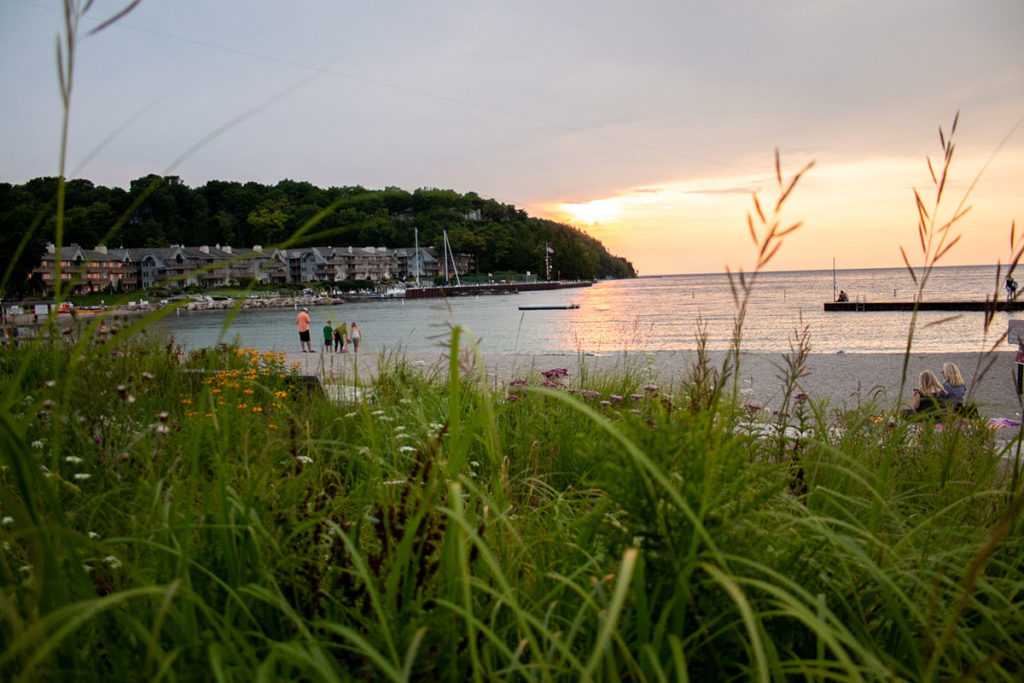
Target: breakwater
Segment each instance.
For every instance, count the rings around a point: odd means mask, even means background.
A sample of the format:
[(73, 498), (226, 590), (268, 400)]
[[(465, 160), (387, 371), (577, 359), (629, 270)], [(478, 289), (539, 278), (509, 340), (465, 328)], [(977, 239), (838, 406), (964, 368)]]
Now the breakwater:
[(531, 291), (539, 291), (586, 287), (592, 286), (593, 282), (588, 281), (561, 281), (494, 283), (487, 283), (447, 286), (408, 288), (405, 292), (405, 298), (410, 299), (441, 298), (445, 297), (508, 294)]

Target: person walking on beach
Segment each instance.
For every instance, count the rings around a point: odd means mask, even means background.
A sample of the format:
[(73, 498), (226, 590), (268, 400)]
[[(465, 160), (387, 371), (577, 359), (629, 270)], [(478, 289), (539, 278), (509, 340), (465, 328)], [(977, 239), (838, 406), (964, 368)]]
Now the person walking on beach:
[(347, 325), (342, 322), (333, 330), (334, 348), (334, 352), (346, 352), (345, 346), (347, 334)]
[(333, 324), (331, 320), (328, 320), (324, 327), (322, 328), (322, 332), (324, 344), (324, 349), (326, 353), (330, 353), (332, 349), (333, 329)]
[(310, 317), (308, 313), (308, 308), (303, 307), (297, 317), (297, 323), (300, 341), (301, 351), (315, 353), (312, 347), (310, 335)]
[(353, 321), (351, 325), (350, 332), (350, 337), (354, 353), (358, 353), (359, 344), (361, 339), (361, 332), (356, 322)]

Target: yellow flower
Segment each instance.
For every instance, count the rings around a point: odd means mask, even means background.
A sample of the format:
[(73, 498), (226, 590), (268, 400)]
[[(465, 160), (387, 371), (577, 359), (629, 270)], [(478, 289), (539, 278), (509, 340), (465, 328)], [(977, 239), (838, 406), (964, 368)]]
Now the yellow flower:
[(192, 404), (192, 403), (191, 399), (189, 399), (185, 398), (187, 399), (182, 399), (181, 403), (187, 405)]
[(266, 426), (270, 429), (277, 429), (278, 427), (274, 424), (269, 424)]
[(262, 412), (263, 410), (263, 408), (259, 406), (254, 406), (251, 410), (255, 413)]

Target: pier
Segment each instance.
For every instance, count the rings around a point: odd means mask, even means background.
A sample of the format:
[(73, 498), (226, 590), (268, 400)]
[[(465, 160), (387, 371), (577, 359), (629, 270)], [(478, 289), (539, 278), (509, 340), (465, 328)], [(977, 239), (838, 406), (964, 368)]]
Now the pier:
[(501, 294), (512, 294), (525, 291), (536, 291), (588, 287), (592, 285), (592, 281), (551, 281), (529, 282), (486, 283), (446, 286), (410, 288), (405, 289), (405, 299), (437, 298), (455, 296), (467, 296)]
[(1011, 301), (866, 301), (824, 302), (824, 312), (874, 312), (911, 311), (915, 310), (922, 311), (975, 311), (979, 312), (995, 310), (1001, 312), (1024, 311), (1024, 300), (1015, 300)]

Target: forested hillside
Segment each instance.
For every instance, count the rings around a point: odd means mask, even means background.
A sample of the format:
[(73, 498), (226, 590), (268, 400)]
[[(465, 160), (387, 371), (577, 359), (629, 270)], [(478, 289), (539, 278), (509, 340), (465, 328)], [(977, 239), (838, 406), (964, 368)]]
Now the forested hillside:
[[(100, 243), (115, 247), (186, 245), (270, 246), (282, 243), (312, 221), (316, 221), (292, 246), (412, 246), (417, 228), (420, 245), (440, 247), (445, 229), (454, 252), (472, 253), (481, 272), (514, 271), (542, 272), (546, 243), (553, 251), (553, 278), (576, 279), (635, 277), (633, 266), (623, 258), (610, 255), (600, 242), (570, 226), (532, 217), (510, 205), (453, 190), (419, 189), (412, 192), (393, 187), (373, 191), (357, 186), (321, 189), (307, 182), (284, 180), (275, 185), (214, 181), (192, 189), (175, 176), (163, 177), (152, 175), (133, 180), (129, 189), (100, 187), (85, 179), (67, 181), (63, 243), (92, 247)], [(57, 178), (38, 178), (17, 186), (0, 182), (0, 249), (7, 266), (30, 226), (37, 225), (8, 284), (24, 279), (19, 271), (28, 272), (55, 234), (55, 199), (58, 185)]]

